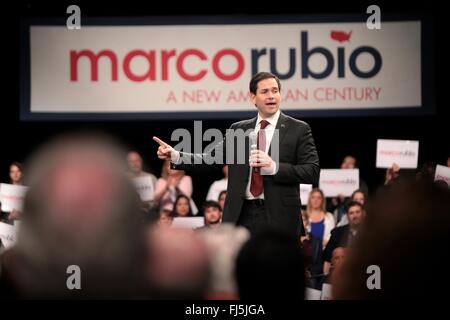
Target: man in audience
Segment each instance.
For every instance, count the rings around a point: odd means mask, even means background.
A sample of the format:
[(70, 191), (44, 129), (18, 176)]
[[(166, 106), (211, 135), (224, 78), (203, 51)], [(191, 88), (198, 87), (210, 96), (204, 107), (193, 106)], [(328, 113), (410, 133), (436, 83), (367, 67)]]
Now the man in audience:
[(241, 247), (250, 237), (250, 233), (246, 228), (234, 225), (229, 223), (217, 225), (217, 228), (203, 228), (200, 234), (205, 241), (208, 248), (212, 269), (210, 285), (208, 290), (207, 299), (218, 300), (223, 300), (238, 299), (239, 297), (235, 275), (236, 258)]
[(340, 269), (336, 271), (335, 281), (333, 285), (333, 296), (338, 299), (400, 299), (418, 301), (425, 299), (440, 299), (443, 288), (448, 288), (450, 284), (449, 277), (446, 276), (446, 265), (450, 258), (450, 252), (447, 247), (450, 242), (450, 189), (438, 183), (427, 180), (417, 180), (413, 177), (400, 180), (376, 195), (371, 201), (366, 220), (348, 258)]
[(222, 214), (222, 209), (217, 201), (206, 201), (203, 206), (204, 218), (205, 226), (210, 227), (214, 227), (218, 226), (221, 222)]
[(172, 228), (153, 228), (148, 231), (147, 240), (148, 255), (147, 273), (146, 273), (152, 299), (175, 300), (181, 299), (198, 300), (205, 299), (208, 291), (211, 271), (208, 250), (204, 240), (199, 234), (191, 230)]
[(324, 257), (324, 272), (325, 274), (329, 272), (330, 264), (333, 252), (336, 248), (341, 247), (346, 247), (351, 246), (359, 232), (359, 230), (365, 216), (365, 211), (361, 203), (353, 201), (348, 204), (346, 213), (349, 223), (346, 225), (336, 228), (331, 231), (331, 237), (324, 250), (323, 259)]
[(88, 135), (74, 135), (58, 139), (41, 150), (31, 161), (25, 183), (29, 188), (24, 203), (23, 220), (21, 224), (16, 245), (11, 249), (4, 252), (1, 257), (2, 273), (0, 279), (0, 294), (21, 298), (131, 298), (141, 296), (144, 270), (144, 254), (143, 229), (140, 224), (138, 195), (128, 179), (123, 160), (126, 154), (107, 138)]
[[(147, 176), (151, 178), (153, 189), (154, 191), (155, 189), (157, 179), (154, 175), (148, 172), (143, 171), (143, 161), (141, 156), (138, 152), (134, 151), (130, 151), (127, 155), (127, 161), (131, 179), (132, 178)], [(156, 203), (152, 200), (147, 201), (142, 201), (142, 205), (144, 209), (148, 210), (154, 207)]]
[(219, 199), (219, 195), (222, 191), (227, 190), (228, 182), (228, 165), (224, 165), (222, 171), (223, 169), (224, 178), (220, 180), (218, 180), (212, 183), (209, 189), (206, 199), (207, 200), (217, 201)]

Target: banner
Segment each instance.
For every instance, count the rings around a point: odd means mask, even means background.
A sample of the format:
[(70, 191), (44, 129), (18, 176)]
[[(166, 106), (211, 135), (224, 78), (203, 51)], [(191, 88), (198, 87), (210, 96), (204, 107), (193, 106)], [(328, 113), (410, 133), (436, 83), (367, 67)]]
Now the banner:
[(410, 168), (414, 169), (417, 168), (418, 160), (419, 145), (419, 141), (399, 140), (389, 140), (377, 139), (376, 168), (390, 168), (395, 162), (402, 169)]
[(16, 241), (16, 231), (15, 226), (10, 225), (2, 222), (0, 222), (0, 238), (5, 248), (6, 249), (7, 249), (14, 245)]
[(436, 167), (435, 174), (435, 181), (439, 180), (443, 180), (444, 181), (450, 186), (450, 167), (446, 167), (441, 165), (437, 165)]
[(175, 217), (172, 222), (171, 227), (174, 228), (180, 228), (195, 229), (204, 226), (204, 217)]
[(23, 211), (23, 203), (28, 187), (18, 185), (6, 184), (1, 183), (0, 186), (0, 194), (1, 210), (4, 212), (10, 212), (14, 210)]
[(262, 71), (269, 71), (280, 77), (282, 84), (282, 110), (294, 113), (299, 110), (303, 114), (320, 111), (358, 111), (363, 114), (388, 108), (396, 109), (421, 108), (423, 99), (422, 86), (422, 40), (423, 22), (419, 19), (408, 21), (383, 21), (382, 30), (371, 30), (356, 16), (354, 22), (345, 22), (338, 16), (316, 19), (291, 19), (288, 23), (281, 18), (267, 19), (257, 23), (241, 17), (239, 21), (223, 19), (223, 24), (204, 23), (197, 17), (198, 24), (175, 23), (170, 26), (170, 19), (160, 25), (148, 18), (148, 25), (136, 23), (144, 20), (128, 16), (129, 26), (110, 18), (103, 18), (110, 22), (90, 26), (87, 18), (79, 30), (70, 30), (64, 25), (28, 24), (29, 43), (25, 44), (24, 69), (22, 88), (24, 100), (21, 117), (27, 119), (101, 117), (149, 118), (212, 117), (219, 118), (236, 116), (240, 112), (255, 111), (250, 99), (248, 84), (253, 74)]
[(341, 194), (342, 195), (347, 197), (351, 196), (352, 193), (359, 188), (359, 169), (321, 169), (320, 172), (319, 187), (324, 193), (325, 197), (335, 197)]

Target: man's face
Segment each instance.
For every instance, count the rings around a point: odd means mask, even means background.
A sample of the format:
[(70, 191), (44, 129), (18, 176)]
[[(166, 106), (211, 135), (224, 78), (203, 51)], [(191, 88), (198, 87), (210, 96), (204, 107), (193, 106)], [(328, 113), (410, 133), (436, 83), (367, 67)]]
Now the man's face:
[(356, 159), (354, 157), (350, 156), (346, 156), (343, 161), (341, 165), (341, 169), (354, 169), (356, 164)]
[(281, 100), (281, 96), (277, 81), (273, 78), (268, 78), (261, 81), (257, 83), (257, 87), (256, 94), (251, 93), (252, 102), (257, 108), (262, 117), (267, 118), (274, 114), (278, 111), (280, 102)]
[(19, 183), (21, 181), (22, 177), (22, 171), (15, 165), (11, 165), (10, 168), (10, 178), (13, 184)]
[(352, 200), (362, 204), (363, 205), (364, 205), (365, 199), (364, 193), (360, 192), (356, 192), (353, 197)]
[(128, 165), (130, 169), (134, 174), (138, 174), (141, 172), (142, 168), (142, 160), (140, 156), (140, 155), (135, 152), (130, 152), (127, 157), (127, 159)]
[(355, 228), (359, 226), (361, 223), (364, 217), (365, 213), (363, 209), (358, 205), (354, 205), (349, 208), (347, 213), (349, 224), (351, 228)]
[(204, 210), (205, 223), (206, 225), (211, 224), (215, 224), (220, 222), (221, 216), (221, 212), (218, 208), (214, 207), (209, 207)]
[(344, 261), (345, 257), (345, 248), (341, 247), (338, 247), (332, 251), (332, 257), (331, 261), (334, 267), (336, 267), (338, 266)]

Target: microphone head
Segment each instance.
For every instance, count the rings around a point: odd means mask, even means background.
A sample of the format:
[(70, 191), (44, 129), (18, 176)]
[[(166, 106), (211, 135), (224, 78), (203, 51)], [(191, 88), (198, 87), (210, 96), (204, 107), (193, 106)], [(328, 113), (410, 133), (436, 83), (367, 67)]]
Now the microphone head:
[[(253, 131), (249, 133), (249, 142), (250, 150), (256, 150), (257, 148), (257, 133), (254, 131)], [(253, 169), (255, 173), (259, 173), (259, 168), (257, 167)]]
[(249, 133), (249, 142), (251, 149), (256, 149), (257, 143), (257, 135), (255, 131), (253, 131)]

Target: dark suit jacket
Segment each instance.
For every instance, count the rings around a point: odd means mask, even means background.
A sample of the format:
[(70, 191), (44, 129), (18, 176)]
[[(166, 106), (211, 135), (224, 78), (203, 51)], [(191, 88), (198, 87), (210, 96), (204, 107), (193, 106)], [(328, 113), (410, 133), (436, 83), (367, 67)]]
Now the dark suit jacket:
[[(280, 113), (276, 127), (279, 131), (279, 157), (278, 170), (276, 174), (263, 176), (265, 207), (270, 224), (275, 227), (281, 228), (298, 236), (302, 233), (303, 225), (301, 221), (301, 204), (299, 194), (299, 183), (317, 185), (319, 178), (319, 160), (309, 124)], [(249, 181), (249, 166), (248, 161), (249, 155), (248, 140), (247, 138), (244, 150), (239, 149), (239, 144), (234, 143), (235, 153), (244, 153), (245, 164), (229, 164), (228, 189), (223, 214), (223, 222), (237, 223), (245, 197), (246, 188)], [(189, 170), (195, 168), (199, 164), (192, 164), (196, 160), (200, 162), (206, 154), (193, 154), (181, 153), (182, 162), (189, 158), (191, 164), (172, 164), (172, 169)], [(230, 128), (234, 130), (241, 129), (245, 131), (255, 129), (257, 117), (255, 118), (234, 123)], [(224, 158), (226, 154), (227, 139), (232, 139), (227, 134), (218, 148), (222, 148)], [(270, 155), (272, 151), (272, 144), (269, 151)]]
[(343, 226), (334, 228), (331, 232), (330, 240), (328, 242), (324, 250), (323, 255), (324, 261), (332, 262), (331, 261), (331, 259), (333, 251), (338, 247), (346, 247), (350, 233), (350, 228), (348, 224)]

